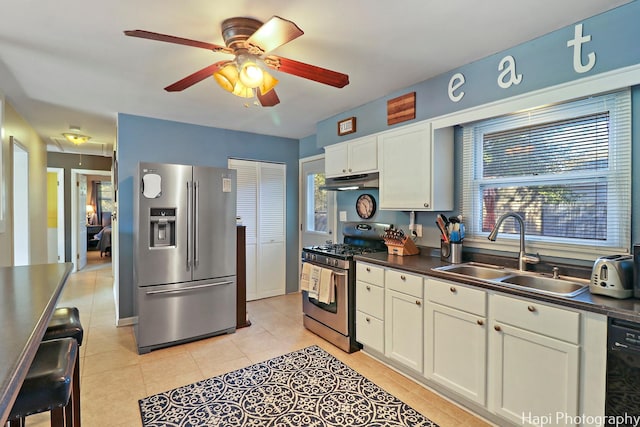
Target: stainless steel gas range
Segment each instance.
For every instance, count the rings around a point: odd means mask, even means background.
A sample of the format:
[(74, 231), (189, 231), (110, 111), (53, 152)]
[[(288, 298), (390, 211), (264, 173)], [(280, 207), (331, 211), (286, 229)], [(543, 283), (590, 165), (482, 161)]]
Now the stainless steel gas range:
[(353, 222), (346, 222), (343, 228), (344, 243), (330, 244), (320, 246), (304, 247), (302, 253), (302, 262), (333, 271), (334, 291), (334, 298), (330, 303), (322, 302), (307, 291), (302, 290), (303, 306), (303, 322), (306, 328), (327, 340), (343, 350), (350, 353), (360, 349), (360, 345), (356, 342), (355, 331), (355, 267), (354, 256), (367, 253), (387, 251), (383, 238), (385, 231), (393, 226), (389, 224)]

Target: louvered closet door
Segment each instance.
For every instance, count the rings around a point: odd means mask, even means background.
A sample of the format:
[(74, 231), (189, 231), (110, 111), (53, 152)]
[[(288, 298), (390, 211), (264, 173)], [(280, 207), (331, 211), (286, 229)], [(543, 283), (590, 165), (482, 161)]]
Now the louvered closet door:
[(284, 294), (286, 289), (285, 266), (285, 165), (280, 164), (262, 163), (260, 168), (259, 205), (259, 236), (260, 240), (259, 251), (258, 298), (262, 298)]
[(252, 300), (256, 299), (257, 295), (256, 265), (257, 261), (257, 213), (258, 191), (258, 170), (254, 162), (243, 161), (239, 160), (229, 160), (229, 168), (237, 170), (237, 215), (241, 218), (243, 226), (246, 226), (246, 292), (247, 300)]
[(251, 300), (284, 294), (286, 289), (285, 272), (285, 165), (239, 160), (229, 160), (229, 167), (237, 170), (237, 215), (241, 217), (246, 229), (247, 283), (247, 300)]

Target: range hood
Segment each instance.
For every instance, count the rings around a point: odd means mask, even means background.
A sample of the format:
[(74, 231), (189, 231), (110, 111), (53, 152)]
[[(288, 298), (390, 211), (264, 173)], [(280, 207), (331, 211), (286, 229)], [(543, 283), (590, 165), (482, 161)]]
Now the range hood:
[(325, 185), (320, 188), (329, 191), (342, 191), (372, 188), (378, 188), (379, 184), (379, 174), (377, 173), (362, 174), (338, 177), (330, 178), (326, 178)]

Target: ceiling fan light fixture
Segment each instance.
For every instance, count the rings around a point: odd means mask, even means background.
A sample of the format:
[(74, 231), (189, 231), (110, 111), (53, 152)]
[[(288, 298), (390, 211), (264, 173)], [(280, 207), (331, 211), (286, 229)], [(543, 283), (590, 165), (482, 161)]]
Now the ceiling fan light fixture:
[(253, 88), (246, 87), (241, 81), (238, 81), (235, 85), (234, 89), (232, 92), (234, 95), (245, 98), (251, 98), (255, 96)]
[(92, 137), (80, 134), (80, 127), (71, 127), (69, 132), (62, 133), (63, 136), (70, 142), (76, 145), (79, 145), (87, 142)]
[(266, 71), (263, 71), (263, 78), (262, 82), (259, 86), (260, 93), (263, 95), (270, 91), (278, 84), (279, 80), (278, 80)]
[(239, 75), (240, 80), (246, 87), (253, 88), (260, 86), (263, 80), (264, 72), (255, 62), (251, 61), (247, 61), (242, 63)]
[(233, 93), (236, 85), (239, 80), (239, 75), (238, 70), (235, 64), (230, 62), (226, 65), (214, 73), (213, 76), (218, 84), (224, 89), (228, 91)]

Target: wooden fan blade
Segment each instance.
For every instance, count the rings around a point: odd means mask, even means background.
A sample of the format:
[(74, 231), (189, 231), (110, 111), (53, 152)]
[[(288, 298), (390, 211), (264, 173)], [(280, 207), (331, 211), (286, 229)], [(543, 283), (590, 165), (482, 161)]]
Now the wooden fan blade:
[(125, 35), (135, 37), (184, 45), (201, 48), (214, 51), (215, 52), (233, 53), (232, 50), (224, 46), (183, 38), (174, 36), (151, 32), (143, 30), (129, 30), (124, 32)]
[(259, 28), (247, 39), (247, 43), (261, 49), (263, 53), (269, 52), (284, 44), (285, 44), (304, 34), (302, 30), (293, 22), (276, 16), (275, 15)]
[(169, 92), (181, 91), (203, 80), (208, 77), (212, 76), (217, 70), (230, 61), (220, 61), (202, 69), (178, 81), (164, 88)]
[(265, 64), (272, 69), (301, 77), (321, 83), (336, 87), (341, 88), (349, 84), (349, 76), (345, 74), (319, 67), (293, 60), (273, 55), (270, 55), (264, 59)]
[(269, 107), (274, 106), (280, 103), (279, 97), (277, 95), (274, 89), (269, 90), (264, 96), (258, 88), (256, 90), (257, 97), (263, 107)]

